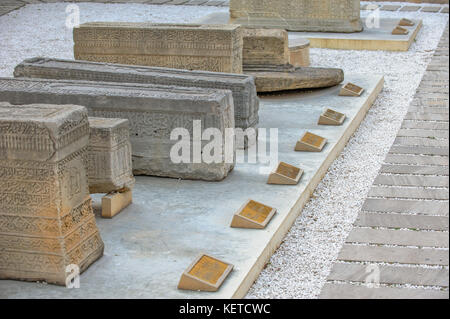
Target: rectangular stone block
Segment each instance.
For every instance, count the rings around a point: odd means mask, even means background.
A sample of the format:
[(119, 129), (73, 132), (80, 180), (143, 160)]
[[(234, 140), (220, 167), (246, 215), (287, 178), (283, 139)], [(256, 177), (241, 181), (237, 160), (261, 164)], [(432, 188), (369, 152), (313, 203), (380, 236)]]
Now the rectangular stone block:
[[(235, 165), (234, 147), (230, 145), (231, 158), (226, 158), (225, 132), (227, 128), (234, 129), (234, 112), (231, 90), (213, 90), (150, 85), (79, 81), (62, 81), (31, 79), (18, 79), (0, 78), (0, 101), (8, 101), (14, 104), (24, 104), (45, 102), (56, 104), (74, 104), (86, 106), (91, 117), (122, 118), (129, 120), (133, 159), (133, 171), (135, 175), (147, 175), (189, 179), (198, 179), (215, 181), (224, 179)], [(193, 161), (194, 122), (201, 124), (200, 133), (202, 128), (215, 128), (222, 133), (219, 149), (213, 151), (220, 156), (209, 164), (199, 158), (198, 162)], [(180, 146), (181, 142), (190, 154), (184, 153), (188, 158), (178, 158), (173, 162), (171, 158), (171, 150), (175, 145)], [(179, 135), (171, 140), (171, 134), (175, 128), (185, 135), (179, 142)], [(203, 140), (202, 145), (209, 143)]]
[(42, 58), (33, 58), (22, 62), (15, 68), (14, 75), (18, 77), (64, 80), (80, 80), (148, 84), (173, 85), (183, 87), (191, 87), (211, 89), (226, 89), (232, 91), (234, 104), (235, 122), (236, 127), (244, 129), (256, 127), (259, 121), (259, 102), (253, 77), (245, 75), (198, 71), (192, 71), (164, 68), (123, 65), (91, 62)]
[(441, 216), (432, 216), (416, 215), (393, 213), (376, 213), (360, 212), (355, 223), (356, 226), (375, 227), (400, 228), (417, 229), (429, 230), (448, 231), (449, 225), (449, 218)]
[(66, 266), (77, 265), (81, 273), (103, 254), (103, 243), (96, 225), (88, 189), (87, 164), (89, 133), (89, 126), (86, 108), (81, 106), (67, 105), (11, 105), (0, 101), (0, 279), (13, 279), (29, 281), (44, 281), (65, 286), (68, 274)]
[(129, 131), (129, 121), (125, 119), (101, 118), (91, 117), (89, 120), (90, 129), (89, 150), (89, 164), (88, 168), (89, 186), (90, 193), (108, 193), (121, 190), (130, 190), (133, 188), (135, 181), (132, 171), (132, 155)]
[(449, 212), (449, 201), (432, 201), (410, 200), (379, 199), (368, 198), (363, 205), (362, 210), (373, 212), (393, 212), (400, 213), (423, 214), (427, 215), (448, 216)]
[(314, 0), (316, 1), (305, 0), (230, 0), (230, 22), (246, 26), (264, 28), (285, 29), (291, 31), (334, 32), (359, 32), (364, 29), (360, 20), (360, 0)]
[(237, 25), (210, 25), (176, 24), (132, 23), (112, 22), (95, 22), (83, 24), (73, 30), (74, 46), (74, 55), (76, 60), (83, 60), (138, 65), (155, 66), (182, 69), (232, 73), (242, 73), (242, 50), (243, 44), (241, 27)]
[(249, 29), (245, 28), (243, 31), (243, 58), (244, 70), (246, 65), (280, 65), (289, 63), (289, 48), (288, 35), (287, 31), (279, 29)]

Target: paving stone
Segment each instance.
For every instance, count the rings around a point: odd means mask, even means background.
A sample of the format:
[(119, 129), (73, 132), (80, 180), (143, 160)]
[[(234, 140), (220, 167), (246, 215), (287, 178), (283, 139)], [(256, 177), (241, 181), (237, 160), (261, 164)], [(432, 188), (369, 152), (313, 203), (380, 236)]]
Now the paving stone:
[(393, 154), (406, 154), (427, 155), (435, 155), (448, 156), (449, 154), (449, 149), (447, 148), (435, 147), (415, 146), (411, 146), (393, 145), (388, 153)]
[(400, 11), (407, 12), (414, 12), (419, 11), (421, 7), (419, 6), (403, 6), (400, 10)]
[(397, 145), (401, 144), (399, 145), (409, 146), (407, 145), (416, 146), (424, 146), (439, 147), (448, 148), (449, 146), (449, 140), (447, 139), (437, 139), (437, 138), (433, 136), (423, 137), (425, 138), (419, 137), (402, 137), (400, 136), (395, 138), (394, 144)]
[(449, 251), (444, 249), (420, 248), (399, 247), (379, 246), (356, 245), (344, 244), (344, 245), (338, 257), (339, 260), (346, 261), (357, 261), (380, 262), (392, 263), (413, 264), (440, 265), (449, 265)]
[(443, 121), (448, 122), (448, 116), (444, 114), (438, 114), (420, 113), (407, 113), (405, 117), (406, 120), (413, 120), (432, 121)]
[(387, 212), (408, 213), (429, 215), (444, 216), (448, 216), (449, 212), (449, 205), (448, 201), (431, 201), (409, 200), (400, 200), (378, 199), (372, 199), (368, 198), (363, 205), (362, 210), (366, 211), (375, 212)]
[(207, 0), (190, 0), (189, 2), (184, 5), (202, 5), (206, 3), (207, 2), (209, 1)]
[(361, 228), (357, 227), (352, 230), (346, 240), (346, 243), (360, 243), (379, 244), (388, 245), (411, 246), (430, 247), (449, 248), (449, 236), (447, 232), (424, 231), (406, 230)]
[(348, 284), (336, 284), (328, 283), (325, 284), (319, 297), (321, 299), (448, 299), (449, 295), (448, 291), (433, 290), (427, 289), (395, 288), (388, 287), (370, 288), (364, 286), (360, 286)]
[(403, 186), (411, 186), (434, 187), (449, 187), (449, 181), (448, 177), (442, 176), (425, 176), (403, 175), (387, 175), (381, 174), (376, 177), (374, 184), (375, 185)]
[(164, 4), (169, 5), (181, 5), (186, 3), (190, 0), (172, 0), (170, 1)]
[(443, 7), (441, 11), (439, 12), (442, 13), (448, 14), (449, 12), (449, 7)]
[(403, 122), (401, 128), (421, 129), (442, 130), (447, 130), (448, 132), (449, 127), (449, 123), (447, 122), (432, 122), (407, 120)]
[(213, 0), (209, 1), (205, 4), (203, 5), (210, 6), (220, 6), (225, 3), (223, 2), (225, 1), (220, 1)]
[(441, 9), (441, 7), (434, 6), (430, 6), (428, 7), (423, 7), (421, 11), (422, 12), (435, 13), (440, 11)]
[(409, 165), (405, 165), (383, 164), (380, 170), (380, 173), (404, 174), (427, 175), (442, 175), (449, 176), (449, 169), (447, 165), (447, 167), (441, 166), (431, 166)]
[(379, 9), (382, 11), (396, 11), (401, 8), (401, 5), (384, 5)]
[(441, 216), (433, 216), (413, 215), (407, 214), (407, 215), (396, 213), (382, 213), (360, 212), (355, 223), (356, 226), (378, 227), (395, 228), (402, 228), (426, 230), (448, 231), (449, 227), (449, 218)]
[[(411, 107), (409, 110), (409, 112), (432, 113), (441, 114), (449, 114), (449, 108), (445, 106), (440, 107), (438, 106), (434, 106), (432, 107)], [(446, 136), (448, 136), (448, 132), (445, 133), (447, 133)]]
[[(420, 267), (409, 267), (393, 266), (379, 265), (379, 284), (409, 284), (421, 286), (434, 286), (449, 287), (449, 269), (431, 269)], [(368, 276), (371, 272), (366, 265), (351, 263), (336, 263), (332, 269), (328, 278), (330, 280), (360, 282), (365, 283)]]
[(418, 155), (394, 154), (388, 153), (384, 161), (385, 163), (396, 164), (405, 164), (428, 165), (434, 165), (449, 166), (449, 156), (440, 156)]
[(150, 0), (146, 3), (151, 4), (164, 4), (170, 1), (171, 0)]
[(426, 199), (445, 200), (449, 199), (449, 194), (448, 189), (443, 189), (416, 187), (380, 186), (372, 186), (368, 194), (368, 197), (398, 198), (415, 199)]

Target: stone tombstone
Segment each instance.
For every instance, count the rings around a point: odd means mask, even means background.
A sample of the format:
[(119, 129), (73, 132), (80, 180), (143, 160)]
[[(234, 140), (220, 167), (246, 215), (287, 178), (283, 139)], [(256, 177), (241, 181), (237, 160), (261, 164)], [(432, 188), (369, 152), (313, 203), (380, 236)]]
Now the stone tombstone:
[(230, 0), (230, 23), (236, 24), (240, 24), (247, 27), (262, 28), (279, 28), (291, 31), (328, 32), (339, 32), (344, 33), (359, 32), (363, 30), (363, 26), (360, 17), (360, 0)]
[(88, 154), (89, 128), (87, 113), (85, 107), (70, 105), (12, 105), (0, 101), (0, 279), (10, 279), (30, 281), (42, 281), (66, 286), (66, 280), (76, 267), (82, 272), (103, 255), (104, 245), (97, 228), (89, 193), (86, 167)]
[(279, 29), (252, 29), (244, 28), (243, 33), (243, 65), (266, 65), (264, 64), (279, 65), (289, 63), (289, 53), (288, 34), (285, 30)]
[(242, 33), (240, 25), (172, 24), (138, 23), (108, 22), (95, 22), (83, 24), (73, 30), (75, 60), (83, 60), (138, 65), (167, 67), (171, 68), (232, 73), (242, 73)]
[[(6, 101), (16, 104), (43, 103), (84, 105), (88, 110), (89, 116), (109, 118), (123, 118), (129, 120), (133, 159), (133, 174), (138, 175), (145, 175), (213, 181), (223, 180), (233, 168), (235, 163), (235, 145), (225, 144), (227, 129), (234, 129), (234, 109), (231, 91), (156, 85), (128, 84), (105, 82), (73, 81), (62, 81), (34, 79), (0, 78), (0, 101)], [(194, 138), (195, 131), (200, 135), (206, 128), (215, 128), (222, 133), (221, 160), (208, 163), (202, 158), (195, 160), (194, 140), (201, 144), (200, 150), (210, 142)], [(189, 150), (189, 159), (173, 161), (171, 151), (175, 144), (179, 144), (180, 140), (189, 143), (185, 148)], [(185, 138), (171, 139), (171, 134), (175, 128), (184, 130)], [(194, 129), (197, 122), (201, 121), (200, 133)], [(231, 156), (227, 156), (231, 150)]]
[(135, 180), (132, 171), (132, 156), (129, 132), (129, 121), (125, 119), (104, 118), (90, 117), (89, 120), (90, 129), (89, 150), (89, 161), (88, 172), (90, 193), (108, 193), (116, 191), (121, 191), (132, 190)]
[(15, 67), (14, 77), (38, 78), (62, 80), (80, 80), (114, 82), (172, 85), (184, 87), (194, 87), (210, 89), (226, 89), (232, 91), (234, 104), (235, 122), (236, 127), (245, 130), (249, 128), (256, 128), (259, 121), (258, 113), (259, 105), (254, 79), (252, 76), (216, 72), (192, 71), (154, 67), (147, 67), (80, 61), (40, 58), (33, 58), (24, 61)]

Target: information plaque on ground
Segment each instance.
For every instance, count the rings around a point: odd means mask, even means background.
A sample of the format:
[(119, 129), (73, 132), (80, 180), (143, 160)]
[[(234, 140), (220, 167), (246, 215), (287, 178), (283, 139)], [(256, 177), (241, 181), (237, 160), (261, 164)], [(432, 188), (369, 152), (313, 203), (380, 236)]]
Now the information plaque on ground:
[(280, 162), (276, 169), (270, 174), (267, 182), (268, 184), (287, 185), (297, 185), (303, 173), (303, 170), (299, 168), (289, 164), (282, 162)]
[(218, 290), (226, 278), (233, 269), (233, 265), (230, 264), (213, 257), (206, 254), (200, 254), (182, 275), (177, 289), (188, 290), (208, 291), (213, 292)]
[(326, 109), (320, 116), (318, 123), (320, 125), (342, 125), (346, 118), (345, 114), (335, 111), (331, 109)]
[(301, 138), (297, 143), (295, 149), (295, 151), (320, 152), (321, 152), (323, 148), (327, 142), (327, 139), (309, 132), (305, 132), (303, 136)]
[(406, 35), (410, 32), (405, 28), (400, 26), (397, 26), (393, 29), (392, 34), (395, 35)]
[(408, 19), (404, 18), (402, 18), (399, 23), (398, 25), (401, 26), (408, 26), (410, 27), (415, 25), (416, 24), (412, 21)]
[(361, 96), (362, 92), (363, 94), (364, 89), (352, 83), (348, 82), (341, 88), (339, 95), (342, 96)]
[(276, 209), (253, 200), (248, 200), (235, 214), (232, 221), (230, 226), (234, 228), (242, 228), (261, 229), (265, 228), (276, 212)]

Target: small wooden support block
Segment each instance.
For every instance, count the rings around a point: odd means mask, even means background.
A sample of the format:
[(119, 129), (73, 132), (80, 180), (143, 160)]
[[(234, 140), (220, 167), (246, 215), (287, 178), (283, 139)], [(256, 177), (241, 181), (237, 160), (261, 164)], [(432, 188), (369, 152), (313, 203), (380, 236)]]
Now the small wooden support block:
[(130, 204), (132, 203), (132, 190), (127, 190), (122, 192), (116, 192), (110, 193), (102, 197), (102, 218), (112, 218), (119, 213)]
[(401, 26), (408, 26), (410, 27), (415, 25), (416, 24), (412, 21), (408, 19), (404, 18), (402, 18), (399, 23), (398, 25)]
[(214, 292), (218, 290), (226, 278), (233, 269), (233, 265), (230, 264), (205, 254), (200, 254), (188, 268), (183, 272), (178, 285), (178, 289), (185, 290), (190, 290)]
[(277, 211), (273, 208), (252, 200), (249, 200), (234, 214), (232, 222), (230, 226), (234, 228), (264, 229)]
[(410, 32), (408, 30), (400, 26), (397, 26), (393, 29), (392, 34), (393, 35), (406, 35)]
[(267, 184), (288, 185), (297, 185), (303, 173), (303, 170), (297, 167), (291, 165), (284, 162), (280, 162), (277, 168), (270, 174), (268, 179)]
[(320, 152), (321, 152), (323, 148), (327, 142), (327, 139), (309, 132), (305, 132), (301, 139), (298, 141), (295, 147), (295, 151)]
[(339, 96), (359, 96), (363, 93), (364, 89), (352, 83), (348, 82), (342, 87), (340, 91)]
[(331, 109), (327, 109), (327, 110), (323, 112), (320, 116), (318, 123), (320, 125), (342, 125), (346, 118), (345, 114), (335, 111)]

